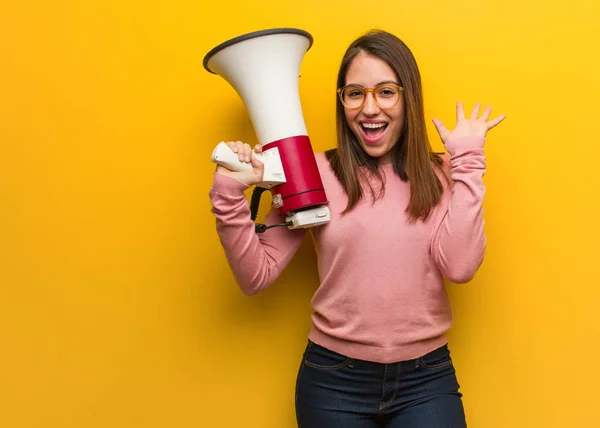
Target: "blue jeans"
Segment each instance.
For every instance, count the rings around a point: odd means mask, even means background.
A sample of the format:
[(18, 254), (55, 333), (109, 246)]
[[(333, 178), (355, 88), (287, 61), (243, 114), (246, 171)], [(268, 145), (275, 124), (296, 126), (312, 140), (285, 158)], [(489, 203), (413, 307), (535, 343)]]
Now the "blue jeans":
[(417, 359), (389, 364), (383, 364), (349, 358), (309, 341), (303, 356), (297, 379), (296, 392), (296, 411), (298, 426), (302, 428), (466, 428), (465, 415), (456, 375), (447, 345)]

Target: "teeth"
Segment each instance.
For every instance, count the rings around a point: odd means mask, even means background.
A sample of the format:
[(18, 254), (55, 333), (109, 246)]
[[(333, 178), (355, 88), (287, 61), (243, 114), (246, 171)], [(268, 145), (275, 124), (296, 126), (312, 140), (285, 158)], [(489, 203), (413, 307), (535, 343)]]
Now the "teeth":
[(383, 123), (364, 123), (361, 125), (365, 128), (368, 128), (375, 129), (384, 127), (387, 124)]

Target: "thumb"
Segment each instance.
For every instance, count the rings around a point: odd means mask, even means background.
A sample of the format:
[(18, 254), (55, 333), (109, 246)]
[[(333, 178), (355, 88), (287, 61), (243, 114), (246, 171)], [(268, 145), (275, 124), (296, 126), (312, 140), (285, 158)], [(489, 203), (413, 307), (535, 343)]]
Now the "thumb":
[(259, 160), (254, 156), (250, 156), (250, 162), (253, 168), (261, 170), (264, 169), (264, 163)]
[(446, 137), (449, 133), (449, 132), (443, 123), (440, 119), (434, 118), (432, 120), (443, 142), (446, 138)]
[(251, 166), (255, 169), (253, 171), (255, 176), (257, 177), (258, 182), (262, 181), (264, 176), (264, 163), (256, 158), (255, 156), (251, 156), (250, 159)]

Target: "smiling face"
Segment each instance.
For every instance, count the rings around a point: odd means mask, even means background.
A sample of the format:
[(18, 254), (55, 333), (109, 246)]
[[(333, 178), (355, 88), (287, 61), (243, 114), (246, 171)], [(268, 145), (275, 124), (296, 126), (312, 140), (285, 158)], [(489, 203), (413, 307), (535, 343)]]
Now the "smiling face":
[[(355, 109), (344, 108), (345, 116), (349, 126), (357, 138), (362, 148), (369, 156), (377, 158), (380, 163), (386, 163), (391, 161), (391, 150), (398, 142), (402, 132), (404, 121), (404, 104), (402, 94), (399, 95), (400, 99), (396, 105), (388, 109), (383, 109), (376, 104), (373, 92), (367, 92), (362, 107)], [(362, 53), (354, 58), (348, 68), (345, 85), (355, 85), (365, 88), (373, 88), (384, 83), (399, 85), (398, 79), (392, 69), (387, 63), (376, 57)]]

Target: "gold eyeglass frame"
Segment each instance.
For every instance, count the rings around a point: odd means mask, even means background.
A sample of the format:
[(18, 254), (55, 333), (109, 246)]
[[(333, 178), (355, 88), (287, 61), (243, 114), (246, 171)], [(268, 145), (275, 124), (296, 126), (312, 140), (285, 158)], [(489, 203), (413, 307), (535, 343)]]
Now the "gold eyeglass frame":
[[(378, 88), (385, 87), (393, 87), (398, 88), (399, 92), (403, 92), (404, 88), (396, 84), (389, 83), (385, 83), (372, 88), (363, 88), (357, 85), (351, 84), (337, 89), (337, 91), (340, 101), (344, 107), (350, 110), (356, 110), (362, 108), (365, 102), (367, 97), (367, 93), (371, 92), (374, 101), (378, 107), (384, 110), (390, 109), (395, 107), (398, 103), (400, 99), (400, 93), (396, 101), (392, 106), (386, 107), (381, 106), (377, 100), (377, 97), (375, 92)], [(349, 107), (344, 103), (342, 93), (342, 92), (349, 87), (356, 87), (364, 92), (364, 97), (362, 103), (357, 107)]]

